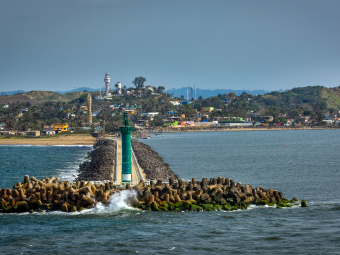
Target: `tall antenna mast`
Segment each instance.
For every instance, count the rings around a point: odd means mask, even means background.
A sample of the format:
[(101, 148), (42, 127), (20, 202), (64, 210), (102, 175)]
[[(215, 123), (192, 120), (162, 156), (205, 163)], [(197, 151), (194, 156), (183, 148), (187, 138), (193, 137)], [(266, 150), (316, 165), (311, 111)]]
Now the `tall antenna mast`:
[(194, 99), (196, 102), (196, 87), (194, 83)]
[(92, 97), (90, 93), (88, 93), (87, 96), (87, 105), (88, 111), (87, 122), (88, 124), (92, 124)]

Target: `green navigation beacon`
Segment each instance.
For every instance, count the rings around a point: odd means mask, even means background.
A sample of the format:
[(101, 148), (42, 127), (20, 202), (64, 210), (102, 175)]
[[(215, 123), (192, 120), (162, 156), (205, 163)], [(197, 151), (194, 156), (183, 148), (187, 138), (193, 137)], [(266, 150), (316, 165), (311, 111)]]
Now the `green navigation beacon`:
[(129, 125), (128, 113), (124, 113), (124, 123), (123, 121), (124, 126), (119, 128), (122, 135), (122, 182), (132, 182), (132, 178), (131, 159), (131, 132), (137, 130), (133, 127)]

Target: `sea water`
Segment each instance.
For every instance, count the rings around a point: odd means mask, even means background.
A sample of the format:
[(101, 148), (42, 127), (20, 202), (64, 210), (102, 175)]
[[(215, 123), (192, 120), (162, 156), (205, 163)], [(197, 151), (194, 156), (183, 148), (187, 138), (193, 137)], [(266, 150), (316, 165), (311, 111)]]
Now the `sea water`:
[[(306, 199), (309, 207), (305, 208), (297, 207), (278, 209), (264, 206), (229, 212), (218, 211), (208, 212), (187, 212), (183, 213), (139, 211), (126, 205), (126, 198), (130, 195), (128, 191), (112, 197), (108, 206), (98, 204), (95, 208), (75, 213), (52, 212), (50, 213), (0, 214), (0, 254), (90, 254), (94, 253), (133, 254), (261, 254), (309, 254), (313, 253), (338, 254), (340, 246), (340, 189), (339, 152), (340, 130), (313, 130), (311, 131), (251, 131), (229, 132), (171, 133), (141, 141), (149, 145), (161, 155), (175, 173), (184, 179), (222, 176), (246, 184), (279, 190), (288, 198)], [(23, 180), (23, 175), (50, 177), (54, 175), (70, 181), (77, 174), (76, 168), (92, 148), (88, 147), (26, 146), (0, 146), (0, 187), (8, 188)]]

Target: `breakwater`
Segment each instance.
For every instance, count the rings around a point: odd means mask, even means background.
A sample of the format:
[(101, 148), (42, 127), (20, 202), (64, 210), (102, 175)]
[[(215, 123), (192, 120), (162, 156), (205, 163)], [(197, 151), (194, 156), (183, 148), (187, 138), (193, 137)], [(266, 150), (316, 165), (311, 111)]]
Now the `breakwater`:
[[(75, 181), (79, 181), (83, 180), (88, 181), (94, 181), (113, 180), (113, 175), (115, 164), (117, 163), (116, 156), (116, 141), (108, 139), (103, 138), (97, 139), (94, 145), (94, 150), (89, 153), (88, 158), (90, 160), (79, 165), (79, 169), (77, 170), (79, 174), (75, 180)], [(132, 147), (139, 165), (143, 170), (145, 174), (145, 179), (169, 179), (170, 177), (177, 178), (178, 176), (170, 169), (169, 164), (165, 163), (158, 153), (151, 149), (150, 146), (144, 144), (135, 139), (134, 138), (131, 142)]]
[[(283, 193), (276, 190), (270, 189), (266, 190), (261, 187), (253, 188), (251, 184), (243, 186), (240, 182), (236, 183), (228, 178), (211, 178), (208, 182), (207, 178), (203, 178), (202, 181), (198, 181), (194, 178), (190, 181), (185, 181), (180, 179), (177, 181), (171, 177), (167, 183), (162, 182), (162, 178), (155, 181), (151, 181), (147, 185), (143, 180), (137, 185), (133, 187), (127, 185), (124, 187), (114, 186), (113, 182), (99, 183), (85, 182), (84, 180), (71, 183), (68, 181), (61, 182), (59, 178), (52, 177), (39, 180), (34, 177), (30, 178), (26, 174), (23, 183), (18, 182), (12, 189), (1, 189), (0, 205), (0, 211), (4, 213), (60, 210), (66, 212), (74, 212), (92, 208), (98, 203), (107, 204), (111, 196), (124, 190), (131, 190), (130, 196), (126, 202), (132, 206), (141, 210), (160, 211), (193, 211), (232, 210), (245, 209), (252, 204), (257, 205), (267, 205), (272, 206), (276, 205), (277, 208), (290, 207), (299, 200), (295, 198), (290, 200), (283, 197)], [(307, 206), (306, 201), (302, 200), (301, 204), (302, 208)]]
[(78, 181), (71, 183), (68, 181), (60, 181), (60, 178), (47, 178), (39, 180), (33, 177), (29, 180), (29, 176), (25, 175), (23, 183), (18, 182), (13, 187), (13, 189), (1, 189), (1, 194), (0, 201), (1, 205), (0, 210), (2, 212), (25, 212), (60, 210), (66, 212), (72, 212), (81, 211), (87, 208), (89, 209), (99, 202), (105, 204), (112, 194), (119, 192), (119, 189), (113, 186), (113, 182), (109, 182), (98, 184), (93, 184), (92, 182)]
[(88, 156), (89, 162), (85, 162), (79, 165), (78, 173), (79, 174), (75, 181), (79, 181), (83, 180), (88, 181), (94, 181), (111, 180), (113, 172), (114, 165), (116, 161), (116, 145), (115, 141), (107, 139), (97, 139), (94, 145), (94, 150), (90, 152)]
[(161, 179), (177, 178), (178, 176), (170, 169), (169, 164), (164, 162), (162, 157), (160, 157), (158, 153), (151, 149), (151, 147), (142, 143), (135, 139), (134, 138), (131, 142), (132, 147), (135, 153), (138, 163), (144, 171), (146, 178), (152, 180), (160, 178)]
[[(195, 177), (190, 181), (185, 181), (180, 179), (176, 181), (172, 178), (169, 179), (169, 183), (164, 183), (159, 178), (156, 183), (152, 180), (148, 186), (143, 181), (133, 188), (137, 191), (139, 203), (137, 207), (144, 210), (161, 211), (200, 211), (205, 210), (209, 211), (216, 210), (226, 210), (228, 211), (240, 209), (245, 209), (252, 204), (257, 205), (265, 205), (272, 206), (276, 205), (277, 208), (290, 207), (299, 200), (295, 197), (291, 200), (284, 198), (283, 193), (272, 189), (267, 190), (261, 187), (253, 188), (251, 184), (243, 186), (240, 182), (236, 183), (228, 178), (211, 178), (208, 182), (208, 178), (203, 178), (202, 181), (197, 181)], [(307, 205), (305, 200), (301, 200), (301, 206), (306, 207)]]

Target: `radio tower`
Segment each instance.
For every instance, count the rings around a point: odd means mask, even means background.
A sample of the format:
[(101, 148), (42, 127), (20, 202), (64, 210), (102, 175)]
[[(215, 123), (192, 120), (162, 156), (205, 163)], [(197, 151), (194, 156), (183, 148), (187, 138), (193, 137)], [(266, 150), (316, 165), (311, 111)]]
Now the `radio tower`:
[(110, 80), (109, 73), (105, 73), (105, 77), (104, 80), (106, 87), (106, 94), (107, 96), (110, 95), (109, 90), (109, 86)]
[(92, 95), (91, 97), (90, 93), (88, 93), (87, 98), (87, 105), (88, 111), (87, 122), (88, 124), (92, 124)]
[(196, 87), (194, 83), (194, 100), (196, 100)]

